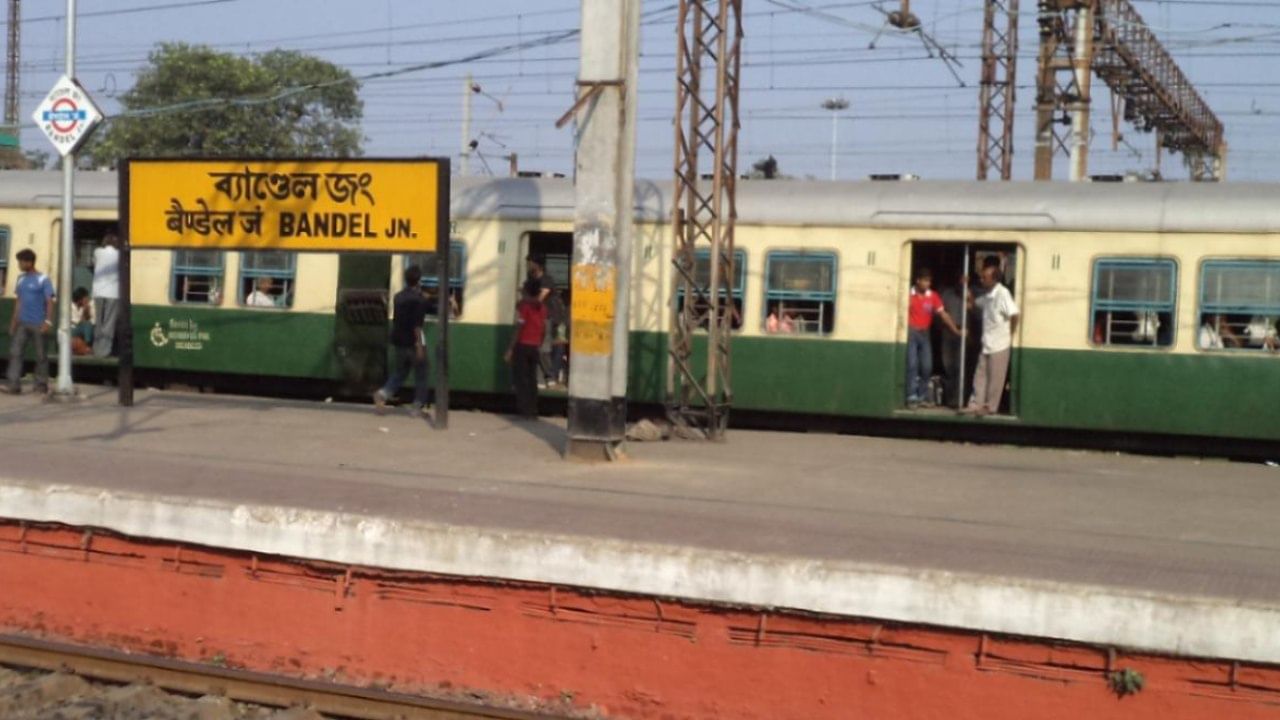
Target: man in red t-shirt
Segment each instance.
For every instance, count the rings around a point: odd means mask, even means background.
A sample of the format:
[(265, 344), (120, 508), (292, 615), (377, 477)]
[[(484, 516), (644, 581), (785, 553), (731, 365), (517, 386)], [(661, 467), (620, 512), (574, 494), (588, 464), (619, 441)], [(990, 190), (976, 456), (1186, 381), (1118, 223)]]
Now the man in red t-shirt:
[(528, 418), (537, 418), (537, 373), (540, 363), (540, 351), (546, 327), (547, 309), (538, 298), (542, 288), (536, 279), (530, 279), (523, 285), (521, 301), (517, 305), (516, 323), (510, 344), (504, 356), (505, 361), (513, 366), (513, 378), (519, 415)]
[(946, 311), (941, 298), (932, 288), (932, 275), (930, 269), (924, 268), (917, 272), (914, 283), (910, 291), (908, 320), (907, 367), (906, 390), (908, 408), (914, 409), (922, 405), (933, 406), (932, 398), (928, 397), (928, 387), (932, 372), (932, 352), (930, 334), (934, 317), (940, 317), (950, 331), (960, 337), (961, 331)]

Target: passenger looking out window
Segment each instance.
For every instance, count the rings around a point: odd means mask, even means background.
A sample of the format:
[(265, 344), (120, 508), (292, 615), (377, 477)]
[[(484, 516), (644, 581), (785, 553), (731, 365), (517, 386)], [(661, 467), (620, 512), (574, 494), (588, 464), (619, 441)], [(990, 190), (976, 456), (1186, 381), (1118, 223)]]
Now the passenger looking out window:
[(259, 277), (256, 282), (254, 290), (246, 297), (244, 304), (249, 307), (269, 308), (273, 308), (277, 307), (276, 300), (272, 292), (272, 279), (268, 277)]
[(241, 253), (240, 294), (244, 306), (254, 308), (288, 308), (292, 306), (295, 286), (296, 270), (296, 253), (281, 251), (256, 251)]
[(1203, 350), (1232, 350), (1280, 352), (1280, 261), (1234, 260), (1211, 260), (1203, 263), (1201, 277), (1201, 325), (1197, 345)]
[(1099, 259), (1095, 265), (1093, 281), (1093, 344), (1107, 346), (1171, 347), (1174, 341), (1177, 276), (1177, 265), (1172, 259)]
[(766, 272), (765, 305), (776, 318), (776, 330), (771, 330), (768, 314), (764, 319), (766, 332), (824, 335), (833, 332), (837, 291), (837, 259), (833, 252), (769, 252), (766, 257)]

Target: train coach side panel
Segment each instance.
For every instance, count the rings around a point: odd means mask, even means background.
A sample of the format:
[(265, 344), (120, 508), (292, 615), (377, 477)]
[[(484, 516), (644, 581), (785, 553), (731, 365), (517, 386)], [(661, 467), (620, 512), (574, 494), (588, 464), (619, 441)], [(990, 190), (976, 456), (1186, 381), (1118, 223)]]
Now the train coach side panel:
[(1022, 417), (1027, 423), (1042, 426), (1128, 432), (1146, 432), (1280, 440), (1280, 359), (1270, 355), (1240, 356), (1045, 350), (1030, 348), (1021, 350)]

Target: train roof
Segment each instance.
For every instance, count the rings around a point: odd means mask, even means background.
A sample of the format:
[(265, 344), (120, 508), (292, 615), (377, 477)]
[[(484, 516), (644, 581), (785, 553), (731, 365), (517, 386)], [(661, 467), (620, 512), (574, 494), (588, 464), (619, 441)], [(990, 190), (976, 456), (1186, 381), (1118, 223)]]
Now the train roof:
[[(1244, 233), (1280, 233), (1280, 184), (1254, 183), (1082, 183), (1050, 182), (741, 180), (738, 185), (739, 224), (750, 225), (889, 227), (893, 228)], [(561, 178), (453, 178), (451, 209), (453, 217), (572, 221), (574, 197), (572, 181)], [(56, 171), (0, 171), (0, 208), (61, 206), (61, 174)], [(81, 209), (115, 209), (119, 176), (113, 172), (84, 171), (77, 174), (77, 207)], [(671, 182), (636, 181), (637, 218), (662, 221), (670, 216)]]

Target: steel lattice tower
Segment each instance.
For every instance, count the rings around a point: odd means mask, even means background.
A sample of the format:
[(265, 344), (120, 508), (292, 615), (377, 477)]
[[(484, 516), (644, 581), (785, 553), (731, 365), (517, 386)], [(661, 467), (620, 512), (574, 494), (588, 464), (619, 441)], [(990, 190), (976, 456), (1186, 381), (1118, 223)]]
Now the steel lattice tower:
[[(679, 427), (700, 431), (712, 440), (724, 435), (732, 399), (731, 372), (731, 333), (733, 322), (734, 240), (741, 37), (741, 0), (680, 0), (677, 30), (675, 174), (672, 223), (674, 236), (672, 313), (668, 341), (667, 408), (670, 419)], [(705, 364), (695, 357), (695, 334), (705, 326), (706, 349)], [(709, 251), (710, 262), (706, 274), (697, 271), (698, 250)], [(705, 154), (712, 159), (708, 181), (701, 179), (700, 158)], [(703, 83), (706, 69), (714, 71), (714, 83)]]
[(21, 9), (20, 0), (9, 0), (8, 17), (8, 34), (4, 121), (5, 126), (14, 130), (15, 134), (19, 125), (18, 119), (19, 107), (21, 20), (20, 22)]
[(1004, 181), (1012, 178), (1013, 156), (1013, 131), (1016, 106), (1016, 66), (1018, 43), (1019, 0), (986, 0), (984, 16), (982, 63), (980, 90), (980, 108), (977, 179), (986, 180), (993, 171)]

